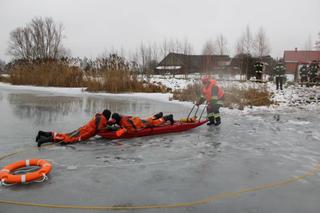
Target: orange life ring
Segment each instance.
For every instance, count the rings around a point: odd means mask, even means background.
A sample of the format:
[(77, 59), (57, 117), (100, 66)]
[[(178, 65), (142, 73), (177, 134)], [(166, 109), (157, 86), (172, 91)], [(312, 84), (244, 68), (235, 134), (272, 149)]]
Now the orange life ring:
[[(6, 166), (4, 168), (0, 170), (0, 180), (2, 183), (11, 184), (22, 183), (26, 183), (34, 181), (46, 176), (51, 170), (52, 169), (52, 165), (48, 162), (46, 160), (40, 159), (32, 159), (28, 160), (22, 160)], [(38, 166), (41, 168), (40, 169), (34, 172), (18, 175), (11, 174), (14, 170), (25, 167), (29, 167), (27, 166)]]

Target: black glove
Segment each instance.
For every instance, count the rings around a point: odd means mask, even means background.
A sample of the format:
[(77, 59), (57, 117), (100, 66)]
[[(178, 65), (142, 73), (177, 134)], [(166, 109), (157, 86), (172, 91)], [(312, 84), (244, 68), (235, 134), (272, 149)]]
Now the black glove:
[(105, 128), (109, 131), (115, 131), (119, 130), (119, 127), (115, 126), (108, 126)]

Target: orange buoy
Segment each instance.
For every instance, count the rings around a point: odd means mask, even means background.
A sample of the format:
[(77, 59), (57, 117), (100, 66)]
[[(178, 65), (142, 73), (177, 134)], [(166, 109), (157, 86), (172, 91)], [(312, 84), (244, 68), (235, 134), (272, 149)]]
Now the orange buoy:
[[(52, 167), (50, 163), (45, 160), (41, 159), (32, 159), (28, 160), (22, 160), (6, 166), (2, 169), (0, 171), (0, 180), (3, 185), (8, 184), (27, 183), (38, 180), (42, 178), (43, 178), (43, 180), (47, 177), (46, 175), (51, 171)], [(36, 166), (40, 167), (40, 169), (36, 171), (29, 173), (18, 175), (12, 174), (13, 171), (20, 168), (27, 167), (29, 166)]]

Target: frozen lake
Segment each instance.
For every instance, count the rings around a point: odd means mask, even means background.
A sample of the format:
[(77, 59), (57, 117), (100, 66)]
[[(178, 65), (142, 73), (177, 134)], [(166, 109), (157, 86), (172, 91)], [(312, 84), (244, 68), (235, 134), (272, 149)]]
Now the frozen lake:
[[(22, 90), (2, 87), (0, 91), (0, 156), (19, 150), (17, 154), (0, 161), (0, 167), (21, 159), (40, 158), (46, 159), (54, 165), (48, 181), (43, 183), (6, 187), (0, 187), (0, 200), (19, 201), (44, 204), (96, 206), (108, 205), (127, 206), (170, 204), (200, 200), (227, 192), (238, 192), (245, 188), (254, 188), (261, 185), (287, 180), (293, 177), (302, 175), (320, 162), (320, 111), (291, 110), (283, 112), (222, 113), (222, 125), (218, 127), (209, 127), (205, 125), (191, 131), (186, 132), (125, 140), (111, 141), (99, 138), (67, 146), (44, 147), (38, 150), (34, 141), (38, 129), (66, 132), (76, 129), (92, 117), (95, 113), (107, 108), (114, 112), (145, 117), (160, 111), (174, 114), (176, 118), (186, 117), (190, 108), (184, 105), (156, 101), (144, 98), (90, 95), (66, 95), (58, 93)], [(169, 209), (128, 210), (128, 211), (159, 212), (274, 212), (288, 213), (319, 212), (320, 178), (319, 173), (293, 183), (279, 187), (243, 193), (236, 197), (228, 197), (199, 205)], [(0, 204), (0, 212), (95, 212), (95, 210), (63, 209), (18, 206), (14, 205)]]

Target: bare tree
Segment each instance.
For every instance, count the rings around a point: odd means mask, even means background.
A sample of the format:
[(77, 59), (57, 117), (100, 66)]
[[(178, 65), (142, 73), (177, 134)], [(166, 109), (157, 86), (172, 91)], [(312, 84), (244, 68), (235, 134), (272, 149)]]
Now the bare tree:
[(250, 54), (252, 53), (253, 41), (252, 35), (248, 24), (245, 31), (243, 34), (244, 43), (244, 47), (245, 53)]
[(237, 41), (235, 46), (236, 52), (236, 54), (252, 54), (253, 44), (253, 40), (249, 26), (247, 26), (246, 29), (241, 35)]
[(180, 41), (177, 39), (175, 39), (174, 42), (175, 52), (178, 53), (182, 53), (183, 51), (182, 45)]
[(216, 50), (216, 48), (214, 42), (210, 39), (206, 41), (203, 47), (202, 54), (205, 55), (213, 55), (217, 53)]
[(56, 59), (60, 57), (64, 56), (68, 53), (62, 44), (63, 34), (63, 28), (62, 24), (56, 24), (52, 18), (33, 18), (30, 23), (23, 27), (19, 27), (10, 33), (10, 38), (8, 50), (8, 54), (12, 56), (16, 59), (38, 59), (51, 58)]
[(187, 37), (184, 41), (182, 46), (183, 50), (183, 54), (190, 55), (193, 53), (193, 48), (191, 44), (188, 40)]
[(159, 48), (158, 54), (163, 58), (169, 54), (171, 52), (189, 55), (193, 53), (193, 48), (187, 38), (182, 41), (184, 42), (182, 42), (178, 39), (172, 39), (174, 38), (169, 39), (165, 38), (161, 44), (160, 43), (158, 50)]
[(320, 31), (318, 34), (318, 39), (315, 43), (315, 49), (320, 50)]
[(158, 47), (156, 43), (150, 44), (152, 43), (149, 43), (148, 48), (147, 55), (148, 53), (147, 62), (147, 68), (148, 74), (153, 74), (156, 67), (158, 63), (159, 58), (158, 60), (159, 54)]
[(143, 74), (146, 70), (147, 59), (148, 55), (147, 50), (148, 52), (147, 46), (142, 42), (141, 42), (138, 53), (139, 59), (139, 61), (141, 65), (142, 70)]
[(235, 47), (235, 51), (237, 55), (242, 54), (246, 53), (245, 52), (245, 48), (244, 45), (245, 47), (244, 41), (245, 43), (243, 36), (241, 36), (237, 41)]
[(140, 66), (138, 62), (139, 62), (139, 55), (138, 51), (129, 51), (128, 58), (129, 63), (130, 67), (130, 70), (136, 72), (138, 72), (140, 70)]
[(167, 39), (165, 38), (161, 44), (160, 47), (160, 54), (162, 57), (163, 58), (164, 58), (169, 54), (169, 50), (168, 43)]
[(150, 43), (146, 45), (142, 41), (141, 44), (136, 54), (135, 55), (138, 60), (137, 61), (140, 66), (142, 72), (146, 74), (152, 74), (155, 68), (158, 63), (158, 59), (159, 55), (158, 48), (156, 43), (150, 44)]
[(159, 48), (157, 43), (155, 41), (152, 45), (150, 44), (152, 59), (158, 61), (161, 59), (160, 48)]
[(309, 35), (306, 41), (305, 40), (304, 49), (309, 51), (313, 49), (312, 38), (310, 34)]
[(171, 38), (172, 39), (168, 40), (168, 46), (169, 44), (168, 48), (169, 46), (169, 52), (172, 52), (179, 53), (179, 51), (177, 47), (176, 46), (175, 40)]
[(255, 55), (259, 57), (265, 56), (269, 54), (270, 53), (270, 49), (266, 34), (263, 28), (261, 26), (255, 37), (253, 46), (254, 48)]
[(228, 53), (227, 44), (227, 39), (221, 34), (216, 38), (215, 45), (216, 49), (218, 54), (220, 55), (224, 55)]
[(253, 39), (250, 30), (249, 26), (247, 26), (245, 31), (242, 33), (241, 37), (237, 40), (236, 45), (236, 49), (237, 57), (239, 57), (241, 61), (241, 71), (240, 75), (244, 77), (244, 73), (245, 75), (247, 80), (250, 76), (249, 73), (250, 66), (248, 66), (250, 63), (253, 45)]
[(4, 61), (0, 59), (0, 73), (3, 72), (4, 72), (5, 66), (6, 65), (5, 61)]

